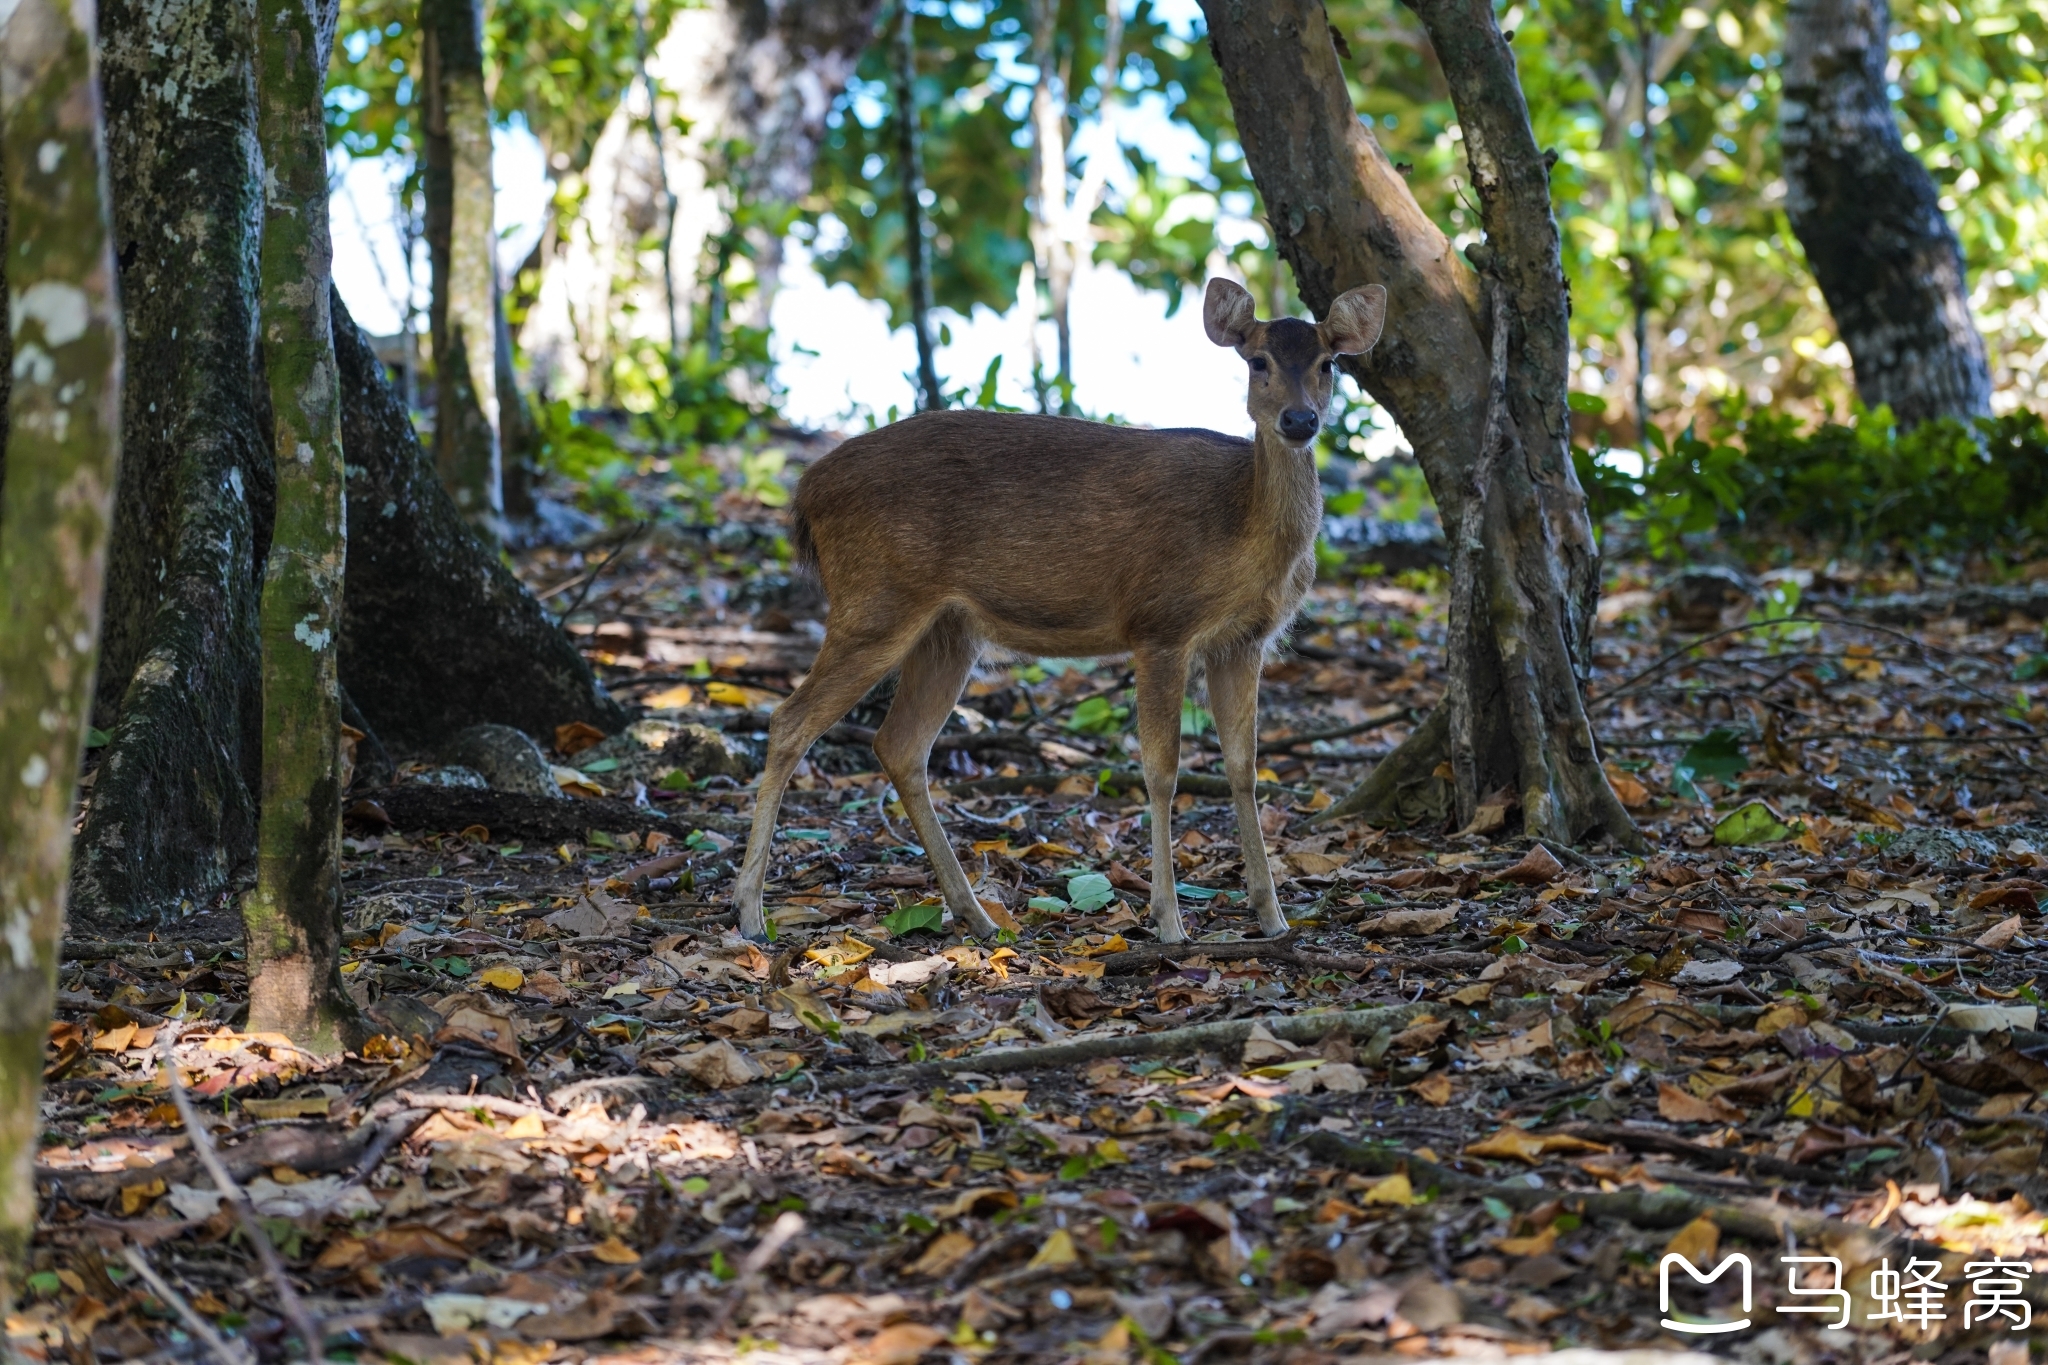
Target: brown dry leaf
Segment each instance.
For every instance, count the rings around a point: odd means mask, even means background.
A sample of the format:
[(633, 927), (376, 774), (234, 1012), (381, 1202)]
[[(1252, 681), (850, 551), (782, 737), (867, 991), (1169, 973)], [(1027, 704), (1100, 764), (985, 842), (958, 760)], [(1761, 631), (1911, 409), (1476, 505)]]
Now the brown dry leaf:
[(1545, 1149), (1543, 1137), (1508, 1126), (1479, 1141), (1467, 1144), (1463, 1150), (1466, 1155), (1503, 1159), (1514, 1158), (1533, 1164), (1539, 1161)]
[(1431, 1106), (1442, 1107), (1450, 1102), (1453, 1092), (1452, 1082), (1447, 1074), (1439, 1072), (1425, 1077), (1406, 1088)]
[(1261, 1024), (1254, 1024), (1243, 1045), (1241, 1065), (1248, 1068), (1291, 1059), (1301, 1051), (1299, 1047), (1276, 1038)]
[(736, 1087), (760, 1079), (764, 1073), (761, 1066), (727, 1040), (719, 1039), (681, 1057), (677, 1063), (678, 1068), (709, 1089), (724, 1089)]
[(471, 995), (449, 1003), (452, 1007), (445, 1012), (443, 1026), (435, 1036), (435, 1043), (462, 1042), (472, 1043), (516, 1062), (523, 1060), (514, 1019), (492, 1000), (480, 995)]
[(1659, 1081), (1658, 1086), (1658, 1110), (1660, 1117), (1670, 1122), (1739, 1123), (1746, 1119), (1746, 1112), (1718, 1095), (1710, 1099), (1702, 1099), (1668, 1082)]
[(968, 1215), (986, 1217), (1002, 1211), (1013, 1210), (1020, 1206), (1020, 1197), (1013, 1191), (997, 1187), (982, 1187), (963, 1191), (948, 1203), (930, 1210), (930, 1216), (938, 1221)]
[(1532, 847), (1519, 862), (1497, 874), (1500, 878), (1523, 885), (1545, 885), (1555, 880), (1565, 872), (1562, 863), (1546, 848), (1540, 844)]
[(617, 1234), (612, 1234), (589, 1250), (594, 1259), (609, 1265), (635, 1265), (641, 1260), (639, 1253), (621, 1239)]
[(712, 1021), (704, 1026), (706, 1032), (715, 1038), (738, 1039), (757, 1037), (767, 1032), (770, 1019), (769, 1014), (761, 1010), (743, 1006)]
[(1694, 1265), (1704, 1267), (1711, 1261), (1718, 1249), (1721, 1231), (1711, 1219), (1702, 1215), (1678, 1230), (1666, 1245), (1664, 1254), (1676, 1254), (1684, 1257)]
[(1426, 936), (1440, 932), (1456, 922), (1457, 914), (1456, 908), (1432, 908), (1389, 911), (1359, 924), (1359, 933), (1404, 936)]
[(914, 1365), (923, 1354), (946, 1340), (943, 1333), (927, 1325), (913, 1322), (903, 1322), (886, 1327), (867, 1343), (856, 1350), (851, 1358), (851, 1365)]
[(1977, 937), (1974, 941), (1978, 947), (1994, 951), (2002, 950), (2009, 946), (2017, 935), (2022, 925), (2021, 916), (2014, 915), (1992, 926)]
[(1496, 1249), (1510, 1255), (1528, 1257), (1548, 1254), (1554, 1249), (1558, 1234), (1557, 1228), (1553, 1224), (1547, 1225), (1538, 1232), (1529, 1236), (1504, 1238), (1496, 1244)]
[(572, 756), (603, 741), (607, 737), (603, 731), (583, 721), (574, 721), (556, 727), (554, 734), (554, 746), (557, 752), (565, 756)]
[(1531, 1055), (1538, 1052), (1550, 1050), (1554, 1045), (1550, 1019), (1544, 1019), (1533, 1028), (1507, 1038), (1476, 1040), (1472, 1044), (1474, 1051), (1486, 1062), (1498, 1062)]
[(1643, 783), (1632, 774), (1609, 761), (1604, 767), (1612, 790), (1625, 807), (1638, 809), (1648, 805), (1651, 799), (1650, 793)]
[(127, 1050), (139, 1027), (132, 1021), (97, 1033), (92, 1042), (92, 1050), (99, 1052), (117, 1053)]
[(1752, 1026), (1753, 1031), (1762, 1036), (1771, 1036), (1787, 1028), (1804, 1026), (1809, 1020), (1807, 1013), (1800, 1005), (1790, 1002), (1779, 1002), (1766, 1008)]
[(934, 1238), (917, 1260), (907, 1267), (907, 1273), (914, 1276), (937, 1278), (948, 1274), (974, 1251), (976, 1244), (973, 1238), (961, 1232), (951, 1230)]
[(168, 1186), (163, 1179), (159, 1178), (145, 1183), (128, 1185), (122, 1188), (120, 1195), (121, 1212), (123, 1216), (134, 1216), (158, 1197), (166, 1193)]

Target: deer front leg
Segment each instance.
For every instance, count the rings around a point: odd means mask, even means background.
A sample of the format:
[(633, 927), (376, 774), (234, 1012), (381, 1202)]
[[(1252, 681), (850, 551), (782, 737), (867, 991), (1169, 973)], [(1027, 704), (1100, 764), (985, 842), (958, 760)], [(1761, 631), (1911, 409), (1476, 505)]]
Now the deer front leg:
[(1172, 809), (1179, 761), (1182, 701), (1185, 693), (1187, 662), (1184, 654), (1140, 654), (1136, 659), (1138, 728), (1152, 831), (1152, 855), (1150, 908), (1156, 934), (1162, 943), (1184, 943), (1187, 937), (1178, 906), (1172, 850)]
[(1209, 699), (1230, 785), (1250, 901), (1264, 935), (1279, 936), (1290, 928), (1278, 901), (1265, 848), (1257, 801), (1257, 695), (1261, 658), (1258, 649), (1237, 649), (1206, 660)]
[(810, 674), (770, 718), (768, 747), (757, 789), (753, 822), (745, 857), (734, 887), (733, 900), (741, 935), (758, 943), (768, 937), (763, 898), (779, 806), (795, 767), (812, 744), (837, 721), (894, 665), (902, 650), (892, 639), (868, 637), (855, 644), (829, 633)]
[(874, 741), (875, 752), (889, 775), (935, 871), (944, 899), (956, 919), (983, 941), (992, 943), (999, 929), (975, 897), (930, 799), (928, 762), (933, 743), (955, 705), (979, 648), (954, 622), (943, 621), (925, 635), (904, 660), (895, 697)]

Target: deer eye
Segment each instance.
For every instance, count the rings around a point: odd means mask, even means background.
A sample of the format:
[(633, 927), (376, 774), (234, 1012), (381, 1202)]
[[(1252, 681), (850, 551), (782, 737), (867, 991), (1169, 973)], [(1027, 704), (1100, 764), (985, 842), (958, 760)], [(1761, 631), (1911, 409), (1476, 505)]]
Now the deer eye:
[(1321, 365), (1321, 370), (1323, 374), (1327, 376), (1333, 373), (1334, 367), (1333, 361), (1329, 359), (1325, 359)]
[(1255, 373), (1265, 373), (1270, 368), (1267, 359), (1262, 356), (1255, 356), (1249, 361), (1251, 370)]

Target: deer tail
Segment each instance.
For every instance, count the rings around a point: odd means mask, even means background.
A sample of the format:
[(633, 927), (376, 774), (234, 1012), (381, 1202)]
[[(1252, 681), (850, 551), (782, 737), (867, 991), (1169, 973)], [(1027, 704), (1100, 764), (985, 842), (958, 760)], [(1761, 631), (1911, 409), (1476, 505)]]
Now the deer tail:
[(791, 520), (789, 536), (795, 566), (799, 572), (816, 580), (818, 576), (818, 560), (816, 546), (809, 519), (799, 499), (791, 508)]

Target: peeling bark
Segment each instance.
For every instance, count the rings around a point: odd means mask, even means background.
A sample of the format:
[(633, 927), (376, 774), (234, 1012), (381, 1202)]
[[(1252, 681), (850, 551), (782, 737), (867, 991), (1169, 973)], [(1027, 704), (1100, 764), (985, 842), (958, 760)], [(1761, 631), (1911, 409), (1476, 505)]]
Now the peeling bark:
[(1859, 396), (1872, 408), (1885, 403), (1905, 426), (1940, 416), (1966, 418), (1989, 414), (1991, 385), (1985, 345), (1970, 313), (1963, 259), (1956, 234), (1939, 206), (1939, 192), (1927, 170), (1902, 143), (1887, 89), (1889, 11), (1886, 0), (1794, 0), (1787, 6), (1780, 133), (1787, 187), (1786, 210), (1852, 359)]
[(259, 612), (263, 715), (256, 885), (243, 900), (251, 1028), (283, 1033), (311, 1051), (330, 1054), (359, 1041), (365, 1030), (341, 982), (341, 702), (337, 645), (346, 545), (343, 455), (329, 294), (332, 268), (323, 95), (339, 0), (258, 0), (258, 135), (265, 160), (265, 209), (261, 243), (263, 348), (274, 427), (276, 513)]
[(1493, 324), (1481, 308), (1483, 282), (1424, 213), (1352, 107), (1322, 0), (1204, 0), (1204, 10), (1245, 153), (1277, 240), (1303, 298), (1320, 317), (1344, 289), (1377, 282), (1390, 290), (1387, 330), (1370, 357), (1345, 362), (1362, 385), (1395, 416), (1421, 462), (1454, 547), (1477, 528), (1476, 578), (1450, 641), (1455, 697), (1324, 818), (1354, 815), (1390, 825), (1453, 816), (1470, 823), (1484, 796), (1506, 789), (1519, 797), (1524, 833), (1568, 841), (1601, 831), (1631, 845), (1640, 838), (1604, 779), (1582, 703), (1598, 586), (1598, 558), (1583, 495), (1571, 466), (1566, 402), (1568, 315), (1557, 228), (1549, 207), (1547, 164), (1535, 145), (1512, 59), (1490, 9), (1478, 0), (1425, 0), (1415, 6), (1442, 60), (1462, 127), (1488, 240), (1472, 253), (1501, 295), (1509, 332), (1498, 381), (1490, 354)]
[(6, 456), (0, 494), (0, 577), (11, 599), (0, 627), (0, 980), (0, 1313), (11, 1309), (24, 1276), (38, 1208), (33, 1165), (40, 1123), (39, 1096), (65, 916), (76, 778), (89, 714), (119, 447), (122, 348), (106, 196), (100, 93), (94, 64), (91, 4), (20, 0), (0, 30), (0, 158), (4, 166), (13, 335), (21, 370), (8, 394)]
[(74, 875), (76, 908), (140, 918), (194, 911), (224, 891), (254, 852), (258, 696), (256, 613), (271, 513), (273, 468), (254, 384), (260, 205), (255, 121), (252, 7), (238, 0), (105, 0), (99, 10), (109, 170), (127, 361), (122, 423), (123, 462), (108, 564), (104, 635), (94, 721), (113, 735), (97, 772)]
[(490, 108), (484, 85), (481, 0), (421, 0), (424, 227), (432, 264), (430, 324), (436, 381), (435, 450), (441, 478), (460, 511), (484, 533), (501, 540), (504, 514), (497, 355), (498, 312)]

